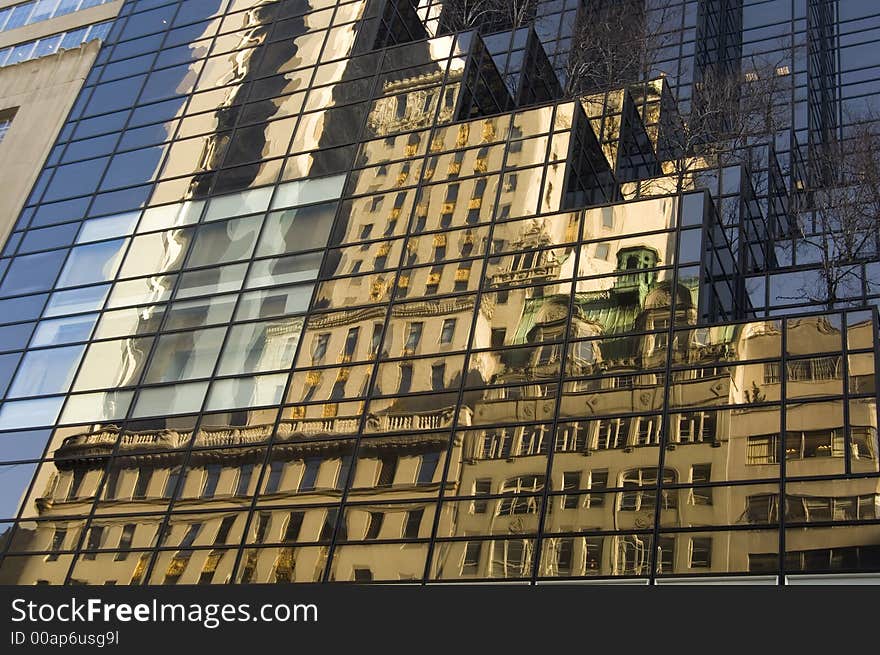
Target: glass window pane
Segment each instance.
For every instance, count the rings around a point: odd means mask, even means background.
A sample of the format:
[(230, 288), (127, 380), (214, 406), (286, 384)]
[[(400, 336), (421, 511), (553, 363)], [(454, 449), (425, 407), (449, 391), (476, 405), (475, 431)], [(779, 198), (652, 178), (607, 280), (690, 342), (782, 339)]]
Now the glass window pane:
[(164, 416), (198, 411), (201, 407), (209, 382), (199, 382), (195, 383), (181, 384), (164, 387), (146, 389), (141, 391), (132, 415), (137, 418), (149, 416)]
[(53, 424), (57, 418), (64, 397), (54, 397), (41, 399), (4, 403), (0, 409), (0, 430), (16, 429)]
[(224, 218), (262, 212), (267, 209), (272, 192), (272, 187), (265, 187), (211, 199), (205, 219), (209, 221)]
[(212, 410), (232, 409), (272, 405), (280, 403), (287, 380), (288, 374), (280, 374), (222, 380), (216, 381), (212, 387), (208, 398), (207, 409)]
[(221, 296), (196, 300), (175, 302), (172, 306), (164, 330), (176, 330), (201, 327), (216, 324), (229, 322), (238, 296), (230, 294)]
[(63, 264), (66, 251), (52, 251), (54, 252), (43, 253), (15, 258), (10, 265), (5, 278), (0, 289), (0, 294), (5, 295), (21, 294), (50, 288)]
[(149, 383), (174, 381), (210, 376), (221, 347), (226, 327), (164, 335), (159, 337), (145, 381)]
[(9, 392), (7, 397), (19, 397), (50, 394), (63, 392), (68, 389), (85, 346), (73, 346), (69, 347), (30, 351), (25, 356)]
[(187, 263), (187, 267), (198, 267), (239, 260), (248, 259), (252, 253), (262, 221), (262, 217), (253, 217), (248, 218), (202, 225), (197, 232), (190, 257)]
[(84, 222), (76, 241), (78, 243), (84, 243), (128, 235), (132, 233), (140, 215), (140, 212), (131, 212), (120, 215), (93, 219)]
[(91, 314), (89, 315), (43, 321), (39, 325), (32, 338), (31, 347), (57, 345), (87, 340), (90, 336), (98, 315)]
[(294, 286), (250, 292), (242, 295), (236, 313), (236, 320), (246, 320), (272, 317), (303, 312), (308, 309), (313, 291), (313, 285), (297, 285)]
[(91, 394), (72, 395), (69, 399), (62, 414), (61, 421), (65, 423), (91, 423), (125, 418), (134, 393), (133, 391), (108, 391)]
[(73, 248), (57, 283), (57, 287), (78, 286), (114, 279), (128, 242), (127, 238), (113, 241), (105, 242)]
[(192, 235), (192, 228), (187, 228), (147, 234), (138, 236), (133, 239), (131, 247), (120, 272), (120, 277), (135, 277), (173, 270), (178, 268), (185, 254)]
[(149, 338), (138, 338), (92, 343), (89, 347), (74, 386), (74, 390), (78, 391), (125, 386), (137, 382), (153, 339)]
[(104, 304), (111, 285), (101, 285), (87, 288), (56, 292), (52, 294), (44, 314), (45, 317), (59, 316), (69, 314), (91, 311), (100, 310)]
[(32, 54), (32, 58), (40, 58), (52, 54), (56, 52), (62, 40), (63, 35), (60, 34), (49, 37), (40, 39), (37, 44)]
[(276, 212), (269, 215), (257, 252), (258, 256), (272, 255), (323, 247), (327, 242), (336, 212), (336, 203), (327, 204)]
[(177, 292), (177, 298), (186, 298), (190, 297), (215, 294), (237, 290), (241, 287), (247, 268), (247, 264), (243, 263), (183, 273)]
[(283, 369), (289, 367), (292, 361), (303, 325), (301, 317), (280, 321), (275, 321), (232, 326), (219, 367), (219, 375), (226, 375)]
[(305, 255), (299, 255), (255, 262), (252, 267), (248, 279), (247, 286), (250, 288), (275, 285), (315, 279), (318, 273), (321, 262), (322, 253), (313, 253)]
[(346, 175), (337, 175), (313, 180), (302, 180), (279, 185), (276, 195), (272, 203), (273, 209), (313, 203), (339, 198), (341, 195)]

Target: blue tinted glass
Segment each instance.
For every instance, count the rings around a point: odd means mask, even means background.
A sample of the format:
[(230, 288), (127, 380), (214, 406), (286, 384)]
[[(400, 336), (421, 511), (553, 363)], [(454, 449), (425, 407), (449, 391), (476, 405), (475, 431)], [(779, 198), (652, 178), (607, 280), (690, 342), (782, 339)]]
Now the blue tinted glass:
[(87, 288), (54, 292), (46, 308), (45, 315), (47, 317), (93, 311), (101, 309), (111, 285), (101, 285)]
[(62, 250), (25, 256), (14, 259), (0, 288), (0, 294), (5, 295), (21, 294), (49, 289), (61, 268), (67, 251)]
[[(7, 518), (15, 518), (17, 514), (19, 503), (24, 491), (28, 489), (36, 468), (36, 463), (0, 466), (0, 516)], [(0, 408), (0, 416), (4, 413)]]
[(21, 353), (12, 353), (10, 354), (0, 355), (0, 397), (4, 394), (11, 380), (21, 356)]
[(49, 430), (18, 432), (0, 434), (0, 461), (24, 461), (39, 458), (42, 454), (46, 444), (51, 435)]
[(154, 147), (115, 155), (112, 159), (105, 177), (101, 185), (101, 190), (106, 190), (138, 184), (152, 181), (156, 175), (164, 153), (164, 147)]
[(40, 227), (77, 220), (82, 218), (90, 201), (90, 198), (78, 198), (61, 202), (41, 205), (34, 213), (31, 223), (31, 228)]
[(71, 383), (81, 356), (85, 349), (85, 345), (39, 350), (33, 350), (26, 353), (10, 388), (7, 394), (7, 398), (45, 395), (67, 391)]
[(77, 286), (105, 281), (114, 278), (128, 241), (123, 239), (113, 241), (103, 242), (90, 245), (77, 247), (72, 250), (57, 284), (58, 287), (71, 286)]
[(108, 161), (107, 157), (96, 159), (61, 166), (57, 168), (44, 196), (44, 200), (49, 201), (84, 195), (92, 192), (96, 189)]
[(34, 327), (34, 323), (18, 323), (0, 327), (0, 351), (6, 351), (22, 349), (26, 347), (32, 331)]
[(24, 235), (19, 253), (21, 254), (33, 252), (41, 250), (47, 250), (70, 245), (73, 243), (79, 228), (79, 223), (68, 223), (60, 226), (27, 231)]
[(48, 298), (48, 294), (35, 295), (0, 301), (0, 321), (5, 322), (13, 322), (31, 320), (38, 317), (45, 303)]

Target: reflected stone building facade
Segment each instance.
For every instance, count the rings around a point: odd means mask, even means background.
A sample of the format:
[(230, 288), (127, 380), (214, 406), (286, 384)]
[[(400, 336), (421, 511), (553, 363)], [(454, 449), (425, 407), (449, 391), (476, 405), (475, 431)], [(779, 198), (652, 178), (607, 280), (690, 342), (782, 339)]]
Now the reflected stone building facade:
[[(820, 575), (880, 573), (880, 476), (877, 435), (877, 314), (870, 294), (840, 306), (773, 309), (747, 280), (771, 281), (786, 266), (774, 245), (798, 175), (778, 165), (820, 148), (824, 125), (800, 145), (794, 119), (786, 150), (775, 140), (756, 145), (755, 166), (670, 151), (669, 142), (711, 58), (741, 56), (749, 11), (736, 3), (672, 3), (704, 32), (717, 5), (728, 5), (722, 27), (739, 44), (679, 57), (676, 71), (578, 97), (565, 97), (565, 56), (580, 2), (541, 2), (525, 24), (450, 29), (437, 2), (412, 0), (202, 0), (191, 2), (126, 1), (3, 252), (0, 452), (3, 486), (0, 581), (7, 584), (166, 584), (626, 580), (638, 583), (726, 578), (776, 582)], [(671, 159), (693, 156), (696, 163), (677, 176)]]

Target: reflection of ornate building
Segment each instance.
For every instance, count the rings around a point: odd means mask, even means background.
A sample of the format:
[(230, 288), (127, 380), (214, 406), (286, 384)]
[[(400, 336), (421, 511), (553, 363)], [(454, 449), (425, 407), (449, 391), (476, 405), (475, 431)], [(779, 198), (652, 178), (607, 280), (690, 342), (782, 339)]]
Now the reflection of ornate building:
[[(743, 243), (759, 242), (767, 219), (748, 193), (754, 176), (743, 169), (698, 170), (681, 192), (662, 172), (668, 89), (663, 81), (580, 100), (516, 108), (484, 39), (474, 32), (407, 41), (387, 3), (252, 3), (211, 68), (224, 73), (191, 95), (200, 111), (173, 117), (191, 131), (172, 145), (146, 210), (132, 210), (128, 228), (72, 249), (71, 260), (99, 277), (74, 277), (69, 290), (102, 289), (98, 306), (77, 297), (74, 311), (52, 313), (57, 339), (27, 353), (0, 413), (0, 427), (10, 431), (40, 427), (21, 418), (35, 402), (57, 402), (44, 456), (15, 496), (22, 499), (3, 543), (0, 582), (95, 584), (522, 579), (868, 572), (879, 568), (875, 313), (866, 309), (756, 320), (739, 283)], [(87, 336), (62, 341), (77, 328)]]

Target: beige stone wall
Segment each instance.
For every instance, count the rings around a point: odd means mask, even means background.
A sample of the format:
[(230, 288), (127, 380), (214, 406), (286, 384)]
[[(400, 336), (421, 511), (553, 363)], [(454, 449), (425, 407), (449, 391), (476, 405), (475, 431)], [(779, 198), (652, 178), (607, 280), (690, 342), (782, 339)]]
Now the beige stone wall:
[(18, 109), (10, 129), (0, 145), (0, 175), (3, 191), (0, 195), (0, 244), (5, 241), (50, 151), (100, 48), (100, 41), (91, 41), (78, 48), (35, 60), (0, 68), (0, 112), (14, 107)]

